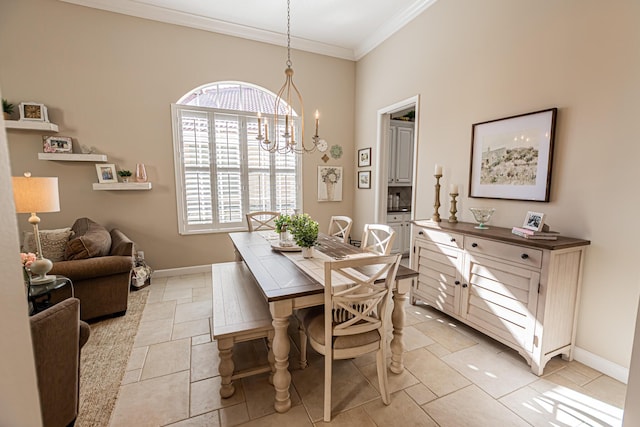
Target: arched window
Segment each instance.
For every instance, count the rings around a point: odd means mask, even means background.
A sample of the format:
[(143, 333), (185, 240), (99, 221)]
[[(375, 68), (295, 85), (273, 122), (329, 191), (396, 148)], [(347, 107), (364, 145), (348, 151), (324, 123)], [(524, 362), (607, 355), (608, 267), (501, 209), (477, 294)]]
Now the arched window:
[(300, 155), (291, 154), (274, 154), (263, 150), (256, 139), (258, 132), (257, 113), (261, 113), (263, 117), (272, 118), (275, 106), (275, 94), (257, 86), (246, 83), (225, 81), (210, 84), (197, 88), (183, 96), (176, 104), (172, 104), (173, 132), (179, 228), (181, 234), (242, 230), (246, 228), (245, 213), (264, 210), (292, 214), (301, 207)]

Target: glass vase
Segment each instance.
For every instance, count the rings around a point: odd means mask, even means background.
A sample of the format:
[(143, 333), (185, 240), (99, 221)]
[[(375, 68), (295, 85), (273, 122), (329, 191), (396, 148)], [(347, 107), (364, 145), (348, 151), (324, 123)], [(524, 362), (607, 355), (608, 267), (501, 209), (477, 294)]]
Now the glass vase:
[(142, 163), (138, 163), (136, 166), (136, 181), (139, 182), (147, 182), (147, 175), (145, 165)]

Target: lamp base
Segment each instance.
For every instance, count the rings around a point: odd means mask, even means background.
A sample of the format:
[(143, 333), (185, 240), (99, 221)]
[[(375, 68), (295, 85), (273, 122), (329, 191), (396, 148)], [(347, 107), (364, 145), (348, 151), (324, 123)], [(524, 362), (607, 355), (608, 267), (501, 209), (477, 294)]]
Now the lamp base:
[(32, 275), (30, 282), (31, 285), (40, 285), (49, 283), (53, 282), (58, 278), (54, 275), (48, 275), (45, 274), (37, 276), (33, 277)]

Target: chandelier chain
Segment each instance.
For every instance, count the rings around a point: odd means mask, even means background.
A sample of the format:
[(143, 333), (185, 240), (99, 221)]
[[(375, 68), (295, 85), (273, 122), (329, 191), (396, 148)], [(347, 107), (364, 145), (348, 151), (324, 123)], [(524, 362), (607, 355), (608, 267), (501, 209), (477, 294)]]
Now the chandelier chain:
[(290, 0), (287, 0), (287, 63), (286, 63), (289, 68), (293, 65), (292, 64), (290, 57), (290, 4)]

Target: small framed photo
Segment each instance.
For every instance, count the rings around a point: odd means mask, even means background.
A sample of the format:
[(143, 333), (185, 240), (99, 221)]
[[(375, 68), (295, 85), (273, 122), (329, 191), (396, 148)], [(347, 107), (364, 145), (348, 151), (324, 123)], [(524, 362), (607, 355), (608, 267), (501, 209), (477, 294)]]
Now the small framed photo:
[(43, 151), (46, 153), (72, 153), (72, 137), (52, 136), (43, 136)]
[(366, 167), (371, 166), (371, 147), (363, 149), (358, 150), (358, 167)]
[(114, 164), (96, 164), (96, 166), (99, 183), (116, 183), (118, 182), (117, 178), (116, 169)]
[(23, 102), (19, 104), (20, 120), (25, 121), (36, 121), (47, 122), (50, 120), (48, 118), (47, 107), (43, 104), (31, 102)]
[(530, 230), (537, 231), (542, 231), (544, 223), (545, 214), (536, 212), (529, 211), (527, 213), (522, 227)]
[(358, 174), (358, 188), (361, 189), (370, 189), (371, 187), (371, 171), (359, 171)]

